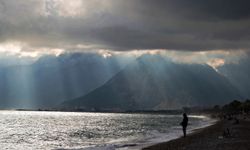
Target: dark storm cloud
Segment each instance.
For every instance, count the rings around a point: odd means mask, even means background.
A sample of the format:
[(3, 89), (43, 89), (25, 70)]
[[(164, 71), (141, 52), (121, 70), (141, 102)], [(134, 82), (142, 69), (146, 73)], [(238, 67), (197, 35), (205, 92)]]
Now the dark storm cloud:
[(241, 19), (248, 18), (250, 14), (249, 6), (250, 2), (247, 0), (208, 0), (210, 1), (201, 0), (197, 1), (197, 0), (164, 0), (158, 0), (154, 1), (150, 0), (140, 0), (141, 5), (142, 3), (146, 4), (148, 8), (154, 8), (151, 10), (158, 11), (156, 14), (161, 13), (161, 15), (166, 15), (169, 13), (174, 14), (177, 16), (175, 17), (194, 19), (199, 19), (207, 21), (208, 20), (214, 20)]
[(76, 0), (72, 1), (62, 0), (22, 0), (18, 1), (14, 0), (0, 0), (0, 38), (1, 42), (10, 41), (18, 41), (26, 43), (32, 47), (53, 47), (66, 49), (75, 45), (87, 45), (93, 48), (100, 49), (122, 50), (145, 49), (163, 49), (186, 50), (194, 51), (198, 50), (233, 49), (250, 49), (250, 1), (246, 0), (211, 0), (207, 1), (195, 0), (105, 0), (101, 1), (95, 0)]

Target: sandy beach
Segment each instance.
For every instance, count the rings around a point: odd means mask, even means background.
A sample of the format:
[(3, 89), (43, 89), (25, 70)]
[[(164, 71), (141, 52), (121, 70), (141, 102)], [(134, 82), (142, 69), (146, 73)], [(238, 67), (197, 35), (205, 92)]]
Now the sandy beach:
[[(198, 130), (184, 138), (183, 137), (175, 140), (172, 140), (168, 142), (158, 144), (142, 149), (145, 150), (250, 150), (250, 121), (242, 120), (241, 119), (237, 125), (234, 120), (228, 121), (230, 120), (222, 120), (224, 121), (220, 121), (213, 125), (203, 129)], [(228, 128), (229, 129), (229, 133), (231, 134), (224, 134), (224, 133), (227, 129)]]

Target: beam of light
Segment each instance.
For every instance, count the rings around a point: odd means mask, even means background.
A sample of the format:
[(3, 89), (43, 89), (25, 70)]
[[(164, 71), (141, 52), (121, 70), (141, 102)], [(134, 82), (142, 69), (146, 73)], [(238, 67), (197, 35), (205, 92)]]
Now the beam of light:
[[(67, 82), (67, 77), (65, 77), (65, 68), (63, 63), (62, 65), (59, 59), (52, 58), (53, 65), (51, 64), (52, 62), (48, 61), (43, 62), (49, 65), (44, 67), (46, 68), (44, 69), (48, 69), (48, 67), (50, 71), (46, 72), (42, 72), (40, 81), (43, 82), (38, 85), (38, 89), (41, 90), (45, 91), (45, 93), (40, 96), (44, 99), (41, 105), (47, 106), (49, 102), (52, 106), (62, 101), (67, 100), (71, 98), (71, 96), (70, 92), (67, 87), (71, 86), (69, 85), (71, 84)], [(54, 87), (53, 90), (49, 90), (45, 87)], [(58, 96), (54, 97), (55, 93)], [(51, 71), (52, 69), (53, 71), (52, 73)], [(41, 97), (40, 100), (38, 101), (41, 101)]]
[[(114, 69), (111, 63), (116, 64), (122, 68), (127, 64), (144, 55), (160, 55), (165, 58), (173, 60), (174, 62), (183, 63), (190, 63), (207, 64), (211, 66), (215, 69), (218, 67), (227, 63), (233, 63), (244, 56), (244, 52), (239, 51), (235, 52), (231, 51), (224, 51), (192, 52), (185, 52), (165, 50), (136, 50), (123, 52), (99, 49), (91, 53), (101, 57), (91, 57), (92, 61), (100, 63), (100, 69), (105, 68), (107, 69), (102, 71), (103, 74), (92, 73), (96, 76), (101, 76), (98, 78), (105, 78), (100, 85), (114, 75)], [(12, 99), (20, 99), (20, 101), (15, 101), (15, 105), (21, 107), (34, 107), (38, 105), (36, 99), (38, 99), (40, 93), (42, 93), (40, 85), (42, 81), (36, 83), (36, 76), (41, 75), (44, 79), (43, 81), (46, 82), (46, 78), (48, 78), (53, 74), (47, 74), (45, 71), (35, 75), (33, 68), (25, 67), (18, 69), (7, 76), (7, 80), (8, 94)], [(47, 61), (49, 68), (50, 66), (57, 76), (53, 82), (54, 83), (46, 83), (47, 86), (57, 85), (57, 88), (52, 91), (47, 91), (48, 95), (42, 95), (52, 101), (54, 97), (49, 97), (50, 93), (56, 92), (62, 100), (74, 98), (73, 96), (82, 96), (82, 93), (86, 92), (83, 86), (79, 85), (81, 81), (83, 85), (87, 84), (80, 78), (84, 78), (88, 75), (81, 76), (81, 72), (87, 67), (82, 65), (78, 65), (79, 60), (75, 58), (71, 59), (75, 62), (68, 66), (70, 62), (60, 63), (61, 59), (53, 59), (57, 61), (52, 67), (49, 61)], [(49, 55), (62, 58), (63, 55), (67, 55), (67, 50), (59, 48), (32, 48), (22, 43), (14, 42), (0, 43), (0, 54), (17, 56), (18, 59), (22, 59), (26, 57), (35, 58), (37, 59), (42, 56)], [(150, 66), (159, 77), (168, 74), (162, 70), (167, 66), (162, 66), (155, 61), (148, 61), (146, 66)], [(162, 81), (153, 80), (149, 82), (154, 87), (158, 89), (160, 97), (172, 100), (166, 105), (171, 105), (174, 100), (169, 98), (165, 93), (164, 88), (160, 87)], [(141, 84), (143, 89), (139, 95), (143, 97), (146, 93), (150, 91), (146, 86), (148, 82), (145, 78)], [(135, 79), (131, 79), (124, 75), (126, 82), (132, 85), (137, 81), (136, 78), (142, 78), (134, 74)], [(87, 45), (78, 45), (78, 48), (89, 48)], [(134, 86), (129, 86), (130, 90), (137, 91)], [(67, 73), (65, 75), (65, 69), (69, 69)], [(141, 99), (137, 97), (133, 97), (133, 99)], [(91, 80), (95, 79), (94, 77), (89, 79)], [(178, 86), (178, 82), (177, 84), (172, 86)]]
[(8, 88), (8, 97), (10, 101), (9, 104), (10, 106), (18, 108), (34, 108), (35, 104), (33, 100), (34, 100), (36, 94), (34, 82), (34, 75), (32, 69), (32, 68), (24, 66), (25, 67), (21, 67), (15, 68), (17, 67), (12, 68), (8, 68), (6, 79), (6, 85)]

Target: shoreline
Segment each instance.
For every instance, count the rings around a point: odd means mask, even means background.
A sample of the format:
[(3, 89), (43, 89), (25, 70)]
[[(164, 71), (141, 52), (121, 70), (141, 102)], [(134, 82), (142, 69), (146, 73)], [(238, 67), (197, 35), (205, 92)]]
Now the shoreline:
[[(230, 120), (221, 120), (223, 121), (218, 121), (214, 124), (210, 126), (203, 128), (199, 129), (195, 129), (185, 138), (182, 137), (161, 143), (142, 148), (142, 150), (184, 150), (182, 149), (189, 150), (209, 150), (213, 149), (224, 150), (246, 150), (250, 149), (250, 121), (245, 120), (241, 120), (240, 119), (239, 124), (235, 124), (234, 121)], [(230, 136), (223, 136), (223, 132), (228, 128), (230, 132)]]
[[(210, 117), (212, 116), (206, 115), (202, 115), (211, 119), (210, 120), (210, 121), (205, 124), (201, 126), (192, 128), (187, 130), (187, 134), (188, 136), (198, 133), (196, 132), (201, 132), (201, 131), (214, 125), (218, 123), (219, 121), (220, 120)], [(166, 139), (166, 141), (157, 142), (153, 143), (143, 144), (140, 149), (144, 149), (155, 146), (156, 145), (164, 143), (167, 143), (171, 141), (177, 140), (181, 138), (183, 138), (182, 130), (181, 129), (179, 130), (181, 134), (179, 136), (175, 136), (171, 138)]]
[[(109, 143), (106, 145), (112, 145), (117, 148), (124, 148), (135, 149), (135, 150), (144, 148), (150, 146), (160, 143), (165, 142), (165, 140), (169, 141), (180, 138), (182, 136), (182, 132), (180, 129), (176, 129), (171, 131), (175, 131), (175, 132), (168, 134), (161, 133), (157, 134), (155, 138), (150, 138), (152, 137), (146, 138), (144, 138), (140, 140), (136, 139), (135, 140), (122, 143)], [(206, 120), (204, 120), (202, 124), (198, 123), (201, 125), (194, 126), (193, 127), (192, 122), (188, 130), (188, 134), (195, 132), (198, 130), (205, 128), (208, 126), (210, 126), (216, 122), (216, 119), (212, 118), (210, 115), (206, 114), (200, 115), (202, 114), (191, 114), (193, 115), (189, 115), (189, 117), (199, 118), (203, 118)], [(15, 110), (14, 111), (19, 112), (27, 112), (23, 110)], [(86, 148), (92, 148), (96, 146), (91, 147), (93, 146), (86, 146)], [(32, 112), (36, 112), (40, 113), (42, 111), (31, 111)], [(103, 147), (102, 146), (104, 145), (96, 145), (98, 149), (99, 146)], [(12, 111), (14, 110), (5, 110), (6, 111)], [(58, 111), (56, 111), (56, 113), (61, 113)], [(81, 113), (79, 112), (72, 112), (75, 113)], [(71, 112), (66, 112), (69, 113), (73, 113)], [(43, 112), (47, 112), (49, 111), (45, 111)], [(55, 111), (51, 111), (49, 112), (53, 112)], [(136, 140), (136, 143), (132, 143), (135, 142)], [(28, 112), (30, 112), (30, 111), (26, 111)], [(182, 115), (177, 115), (180, 116)], [(208, 118), (206, 119), (204, 118)]]

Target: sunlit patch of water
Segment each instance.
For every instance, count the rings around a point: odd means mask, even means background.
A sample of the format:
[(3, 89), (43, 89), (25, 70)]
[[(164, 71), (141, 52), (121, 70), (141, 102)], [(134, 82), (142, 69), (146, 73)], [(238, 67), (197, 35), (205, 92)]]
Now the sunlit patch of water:
[[(82, 148), (110, 148), (123, 149), (127, 147), (139, 147), (137, 146), (153, 143), (164, 141), (171, 138), (181, 136), (181, 130), (178, 123), (182, 120), (182, 115), (146, 114), (131, 114), (109, 113), (86, 113), (64, 112), (52, 112), (18, 111), (0, 111), (0, 144), (2, 149), (58, 149), (62, 148), (66, 149), (75, 148), (73, 149)], [(196, 116), (190, 116), (190, 129), (205, 125), (209, 123), (210, 119), (206, 117)]]

